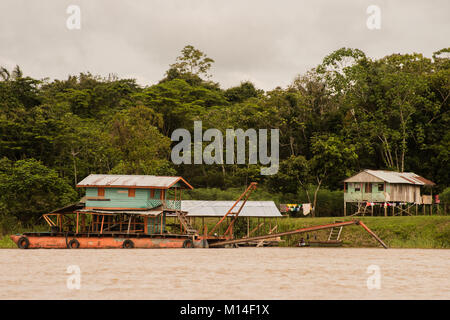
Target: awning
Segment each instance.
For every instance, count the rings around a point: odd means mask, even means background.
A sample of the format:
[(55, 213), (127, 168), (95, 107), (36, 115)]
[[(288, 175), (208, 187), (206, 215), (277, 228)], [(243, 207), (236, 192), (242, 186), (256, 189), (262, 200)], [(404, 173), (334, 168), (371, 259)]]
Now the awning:
[(84, 209), (82, 210), (78, 210), (77, 212), (87, 213), (108, 214), (130, 214), (148, 216), (157, 216), (164, 212), (161, 210), (116, 210), (112, 211), (108, 210), (88, 209)]

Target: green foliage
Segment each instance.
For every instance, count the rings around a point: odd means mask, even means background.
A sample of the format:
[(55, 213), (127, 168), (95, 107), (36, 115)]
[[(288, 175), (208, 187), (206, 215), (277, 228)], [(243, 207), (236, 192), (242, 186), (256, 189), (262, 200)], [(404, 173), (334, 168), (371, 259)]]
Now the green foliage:
[(450, 203), (450, 187), (447, 187), (440, 195), (440, 201), (444, 202), (445, 203)]
[[(299, 76), (286, 88), (278, 87), (265, 93), (248, 80), (226, 90), (209, 80), (213, 59), (192, 46), (186, 46), (159, 83), (141, 88), (134, 79), (119, 79), (115, 76), (101, 77), (85, 73), (62, 80), (40, 80), (29, 77), (18, 67), (10, 70), (0, 67), (0, 157), (1, 191), (0, 201), (1, 229), (13, 224), (29, 223), (40, 214), (56, 208), (80, 196), (83, 190), (75, 190), (75, 184), (90, 173), (181, 175), (196, 188), (187, 195), (195, 199), (236, 199), (251, 181), (257, 181), (260, 187), (251, 199), (273, 200), (277, 203), (313, 202), (315, 216), (334, 216), (342, 213), (342, 179), (365, 168), (398, 170), (415, 172), (437, 183), (434, 193), (441, 192), (442, 202), (448, 202), (450, 174), (450, 133), (449, 129), (450, 63), (449, 48), (440, 49), (429, 59), (418, 53), (394, 54), (378, 59), (369, 58), (360, 49), (342, 48), (328, 54), (317, 67)], [(204, 129), (217, 128), (224, 134), (226, 129), (280, 129), (280, 168), (275, 176), (260, 176), (260, 165), (239, 164), (189, 165), (174, 165), (170, 162), (171, 134), (176, 128), (185, 128), (192, 133), (194, 120), (202, 120)]]
[[(449, 229), (450, 217), (446, 216), (421, 216), (417, 217), (361, 217), (360, 219), (391, 248), (450, 248), (449, 235)], [(343, 228), (341, 235), (345, 247), (349, 246), (354, 247), (378, 247), (380, 246), (361, 226), (351, 226)], [(335, 218), (283, 218), (278, 220), (279, 226), (279, 231), (287, 231), (317, 225), (326, 224), (335, 222)], [(308, 234), (296, 235), (282, 238), (286, 241), (281, 245), (286, 246), (294, 246), (299, 243), (300, 236), (305, 238), (309, 235), (312, 239), (315, 235), (318, 240), (326, 240), (329, 234), (329, 230), (321, 230), (323, 231), (312, 232)], [(338, 220), (343, 221), (342, 217)]]
[(177, 62), (171, 65), (171, 69), (176, 69), (179, 73), (184, 74), (203, 75), (209, 77), (208, 72), (214, 62), (214, 60), (206, 56), (206, 54), (195, 48), (191, 45), (187, 45), (181, 50), (182, 55), (176, 58)]
[(38, 161), (34, 159), (19, 160), (14, 163), (4, 157), (0, 162), (0, 203), (3, 210), (2, 215), (8, 215), (13, 216), (22, 221), (36, 221), (40, 218), (39, 214), (52, 211), (56, 208), (66, 205), (76, 200), (76, 193), (66, 181), (58, 176), (57, 172), (44, 166)]

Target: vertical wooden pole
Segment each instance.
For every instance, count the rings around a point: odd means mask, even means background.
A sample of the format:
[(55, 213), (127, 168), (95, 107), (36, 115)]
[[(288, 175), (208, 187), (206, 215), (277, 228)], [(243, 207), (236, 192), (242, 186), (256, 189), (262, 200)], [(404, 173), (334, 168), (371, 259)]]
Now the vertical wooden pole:
[(148, 234), (148, 226), (147, 228), (148, 223), (148, 219), (147, 215), (144, 219), (144, 234)]
[(346, 210), (347, 212), (346, 207), (346, 203), (344, 200), (344, 216), (346, 216)]
[(433, 207), (433, 194), (432, 187), (430, 187), (431, 202), (430, 207), (430, 216), (432, 215)]
[(247, 237), (249, 237), (250, 225), (250, 217), (247, 217)]
[(81, 217), (81, 231), (84, 232), (85, 230), (85, 219), (86, 217), (84, 213)]
[(128, 222), (128, 226), (127, 233), (128, 235), (130, 233), (130, 229), (132, 216), (129, 216)]
[(387, 217), (387, 206), (385, 202), (384, 209), (384, 216)]
[(105, 217), (105, 215), (102, 216), (102, 221), (101, 225), (100, 234), (104, 233), (103, 232), (103, 229)]

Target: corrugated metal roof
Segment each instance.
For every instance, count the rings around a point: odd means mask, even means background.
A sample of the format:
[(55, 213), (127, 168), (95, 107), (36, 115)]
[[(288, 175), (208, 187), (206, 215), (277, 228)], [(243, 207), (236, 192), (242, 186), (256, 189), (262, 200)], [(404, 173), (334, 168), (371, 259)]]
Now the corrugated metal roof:
[(413, 184), (416, 185), (435, 185), (432, 181), (426, 179), (414, 173), (410, 172), (399, 172), (383, 170), (371, 170), (367, 169), (363, 171), (374, 176), (386, 182), (391, 183)]
[[(236, 201), (211, 201), (189, 200), (183, 200), (181, 203), (181, 210), (188, 211), (188, 216), (209, 216), (220, 217), (225, 215), (235, 202)], [(248, 217), (282, 217), (277, 207), (273, 201), (247, 201), (239, 216)], [(242, 204), (242, 200), (232, 211), (236, 212)]]
[(87, 177), (77, 184), (77, 187), (87, 187), (92, 186), (99, 187), (97, 186), (108, 187), (146, 187), (163, 188), (161, 189), (169, 188), (177, 182), (181, 180), (188, 188), (193, 189), (182, 177), (143, 175), (121, 175), (99, 174), (92, 174)]

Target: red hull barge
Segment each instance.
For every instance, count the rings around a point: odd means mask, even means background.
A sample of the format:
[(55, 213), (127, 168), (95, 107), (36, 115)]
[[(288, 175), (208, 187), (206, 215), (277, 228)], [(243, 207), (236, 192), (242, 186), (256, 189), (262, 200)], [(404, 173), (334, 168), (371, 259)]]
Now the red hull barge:
[(193, 237), (185, 235), (143, 236), (144, 235), (135, 236), (127, 234), (97, 235), (75, 234), (71, 235), (44, 233), (25, 233), (21, 235), (11, 235), (10, 238), (16, 243), (19, 248), (26, 249), (79, 249), (102, 249), (123, 248), (127, 249), (132, 248), (199, 248), (208, 247), (208, 242)]

